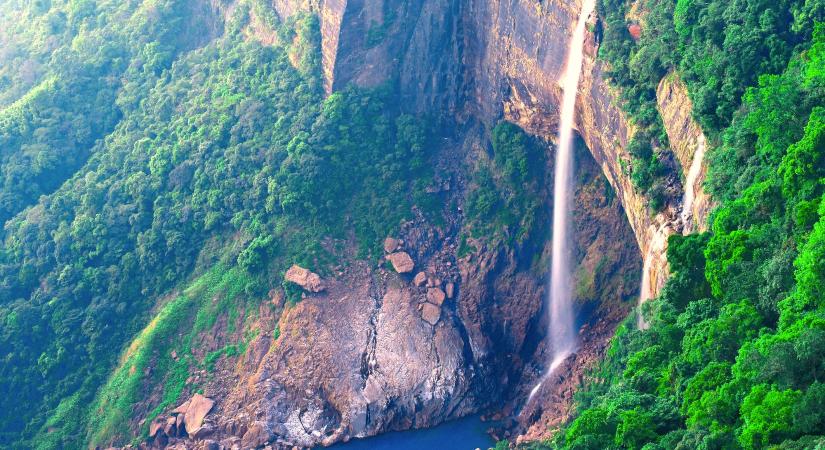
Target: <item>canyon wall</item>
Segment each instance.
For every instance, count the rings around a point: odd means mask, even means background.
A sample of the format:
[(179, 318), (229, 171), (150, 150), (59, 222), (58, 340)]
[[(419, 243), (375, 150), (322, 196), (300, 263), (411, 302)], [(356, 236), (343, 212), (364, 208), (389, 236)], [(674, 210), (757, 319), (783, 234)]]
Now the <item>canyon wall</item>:
[[(513, 413), (511, 399), (523, 399), (542, 373), (548, 354), (545, 317), (541, 313), (545, 285), (544, 274), (529, 270), (531, 255), (522, 255), (519, 249), (474, 242), (468, 255), (458, 251), (462, 217), (459, 209), (442, 227), (420, 222), (405, 224), (400, 235), (418, 270), (455, 286), (456, 295), (441, 304), (435, 317), (427, 305), (428, 287), (415, 285), (410, 276), (388, 272), (379, 265), (362, 262), (340, 272), (324, 294), (312, 295), (285, 311), (278, 327), (282, 336), (273, 344), (270, 334), (256, 338), (238, 366), (226, 368), (206, 390), (221, 398), (207, 422), (215, 439), (248, 447), (270, 442), (275, 448), (326, 444), (386, 431), (430, 426), (483, 409), (504, 405), (504, 414)], [(459, 204), (468, 182), (465, 169), (484, 154), (488, 128), (503, 118), (548, 141), (555, 139), (566, 50), (579, 10), (579, 0), (273, 0), (282, 19), (303, 11), (316, 12), (321, 19), (324, 84), (328, 94), (354, 83), (364, 88), (388, 84), (395, 88), (402, 110), (434, 116), (443, 128), (452, 129), (453, 138), (439, 144), (437, 172), (449, 181), (447, 194)], [(667, 279), (667, 236), (703, 227), (712, 202), (700, 191), (704, 172), (697, 150), (704, 146), (704, 137), (690, 116), (690, 104), (683, 85), (674, 76), (662, 81), (658, 103), (676, 158), (683, 168), (699, 167), (686, 183), (691, 190), (689, 214), (683, 213), (681, 173), (672, 175), (670, 202), (659, 213), (651, 213), (648, 198), (631, 184), (627, 143), (634, 133), (607, 82), (603, 63), (597, 59), (599, 20), (591, 16), (586, 37), (584, 65), (577, 105), (576, 128), (592, 159), (580, 148), (574, 221), (576, 272), (592, 276), (587, 301), (592, 309), (580, 334), (581, 346), (538, 397), (539, 407), (530, 410), (522, 430), (527, 439), (541, 439), (568, 414), (572, 393), (587, 368), (598, 362), (617, 323), (626, 317), (642, 271), (646, 272), (643, 297), (654, 297)]]
[[(580, 7), (580, 1), (494, 0), (410, 0), (399, 2), (384, 0), (321, 0), (314, 2), (291, 0), (276, 0), (278, 11), (288, 15), (298, 10), (300, 5), (320, 12), (322, 18), (324, 66), (329, 91), (340, 89), (351, 83), (366, 87), (389, 82), (396, 84), (402, 107), (414, 112), (436, 114), (461, 122), (473, 117), (489, 125), (502, 118), (515, 122), (530, 133), (554, 140), (562, 89), (560, 85), (568, 42)], [(654, 297), (667, 279), (666, 245), (668, 235), (692, 229), (703, 229), (711, 203), (700, 189), (703, 175), (687, 188), (695, 192), (689, 226), (684, 228), (681, 210), (682, 187), (677, 173), (669, 183), (670, 201), (658, 214), (651, 212), (645, 194), (634, 187), (630, 178), (631, 157), (625, 149), (635, 130), (622, 111), (607, 81), (603, 62), (597, 59), (598, 46), (596, 30), (602, 25), (592, 16), (588, 28), (583, 74), (579, 88), (576, 125), (579, 134), (621, 200), (641, 253), (648, 261), (650, 285), (646, 296)], [(660, 92), (660, 109), (677, 158), (687, 174), (701, 131), (691, 118), (690, 103), (681, 84), (664, 80)]]

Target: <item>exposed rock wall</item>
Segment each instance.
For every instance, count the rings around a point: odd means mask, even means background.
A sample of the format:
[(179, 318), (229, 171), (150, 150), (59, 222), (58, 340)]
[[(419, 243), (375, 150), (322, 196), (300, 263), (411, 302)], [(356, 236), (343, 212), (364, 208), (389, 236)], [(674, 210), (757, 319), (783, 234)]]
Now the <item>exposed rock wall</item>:
[(707, 227), (707, 217), (713, 205), (710, 197), (704, 190), (702, 185), (706, 176), (706, 166), (703, 161), (707, 143), (704, 133), (692, 116), (692, 104), (684, 84), (676, 73), (672, 73), (662, 79), (657, 89), (657, 103), (673, 152), (680, 162), (685, 180), (685, 193), (682, 204), (683, 232), (705, 231)]
[[(395, 430), (426, 427), (491, 407), (499, 408), (514, 396), (521, 399), (542, 372), (549, 349), (546, 345), (546, 314), (542, 314), (545, 283), (544, 271), (531, 269), (537, 256), (500, 243), (470, 242), (472, 250), (459, 258), (458, 240), (462, 222), (459, 214), (451, 214), (445, 225), (433, 226), (420, 218), (401, 227), (399, 251), (407, 252), (415, 262), (413, 273), (399, 274), (375, 264), (360, 261), (334, 277), (325, 278), (326, 289), (286, 309), (279, 322), (280, 337), (275, 340), (266, 330), (256, 338), (231, 377), (221, 377), (204, 387), (204, 394), (218, 400), (214, 411), (206, 418), (212, 439), (227, 447), (244, 442), (269, 442), (274, 448), (309, 447)], [(591, 308), (587, 327), (601, 331), (584, 336), (582, 349), (567, 365), (578, 373), (598, 359), (617, 322), (628, 313), (640, 264), (637, 253), (625, 243), (634, 239), (619, 202), (606, 187), (599, 168), (585, 151), (579, 153), (575, 223), (577, 299)], [(451, 195), (462, 196), (462, 166), (486, 152), (483, 126), (462, 133), (461, 141), (446, 141), (439, 150), (445, 164), (439, 168), (451, 182)], [(439, 312), (433, 322), (424, 315), (433, 286), (451, 286), (452, 297), (440, 297)], [(558, 410), (566, 410), (573, 390), (569, 383), (548, 389), (546, 394)], [(182, 448), (197, 448), (197, 443), (177, 439)], [(424, 282), (415, 281), (419, 270), (429, 274)], [(552, 167), (549, 162), (545, 172), (551, 177)], [(550, 253), (548, 243), (539, 253)]]
[[(328, 284), (326, 292), (303, 300), (280, 319), (281, 338), (274, 343), (266, 336), (256, 339), (238, 372), (238, 382), (220, 398), (212, 417), (218, 436), (226, 440), (275, 442), (277, 446), (325, 444), (389, 430), (429, 426), (502, 402), (539, 376), (548, 350), (543, 340), (546, 324), (541, 313), (545, 277), (527, 270), (518, 249), (480, 246), (466, 258), (458, 258), (456, 223), (444, 229), (412, 228), (404, 238), (417, 267), (438, 263), (441, 273), (457, 286), (457, 296), (444, 302), (434, 326), (422, 319), (419, 307), (425, 306), (426, 288), (411, 283), (412, 274), (399, 275), (362, 263)], [(553, 141), (557, 127), (565, 54), (580, 5), (579, 1), (543, 0), (273, 0), (279, 15), (286, 18), (300, 11), (315, 11), (321, 18), (323, 65), (327, 92), (342, 89), (348, 85), (373, 86), (390, 83), (397, 88), (401, 108), (441, 116), (444, 122), (464, 131), (440, 150), (443, 159), (452, 158), (456, 192), (462, 189), (460, 166), (482, 149), (483, 133), (475, 122), (491, 125), (503, 117), (518, 124), (529, 132)], [(621, 111), (605, 79), (595, 34), (588, 33), (577, 107), (576, 128), (594, 159), (579, 154), (578, 171), (592, 178), (577, 190), (575, 225), (578, 269), (585, 274), (617, 273), (623, 276), (594, 280), (594, 323), (588, 325), (581, 352), (566, 363), (572, 377), (554, 382), (542, 396), (550, 407), (533, 412), (538, 421), (529, 434), (538, 438), (565, 413), (575, 383), (585, 367), (594, 364), (628, 306), (616, 301), (636, 293), (640, 255), (645, 255), (649, 296), (655, 295), (667, 279), (666, 242), (669, 235), (683, 230), (678, 201), (666, 206), (663, 212), (651, 215), (645, 195), (634, 188), (629, 177), (627, 144), (634, 131)], [(660, 106), (676, 155), (684, 168), (691, 166), (702, 132), (691, 121), (683, 86), (667, 84), (660, 88)], [(692, 219), (701, 226), (710, 203), (696, 191)], [(591, 176), (599, 169), (621, 203), (613, 201)], [(627, 246), (635, 237), (640, 253)], [(690, 187), (702, 186), (699, 177)]]
[[(475, 21), (472, 35), (479, 37), (468, 43), (468, 72), (473, 74), (470, 103), (469, 107), (490, 124), (502, 115), (532, 133), (554, 139), (558, 123), (557, 107), (560, 103), (562, 92), (560, 85), (568, 42), (578, 14), (580, 2), (563, 3), (558, 1), (537, 2), (526, 0), (470, 0), (469, 19)], [(589, 32), (586, 37), (584, 65), (577, 103), (577, 130), (621, 200), (641, 252), (648, 260), (650, 286), (647, 294), (654, 297), (665, 283), (668, 271), (665, 252), (667, 235), (682, 229), (678, 220), (678, 205), (667, 205), (661, 213), (651, 214), (646, 196), (634, 187), (629, 176), (630, 155), (625, 149), (635, 130), (627, 121), (605, 79), (603, 63), (596, 59), (597, 45), (595, 33)], [(597, 18), (591, 17), (589, 30), (595, 30)]]
[[(323, 5), (334, 3), (337, 13), (327, 20), (338, 21), (338, 35), (328, 34), (337, 26), (324, 24), (324, 59), (331, 89), (340, 89), (350, 83), (371, 87), (386, 82), (395, 82), (402, 107), (412, 111), (443, 115), (456, 122), (477, 119), (489, 125), (503, 117), (519, 125), (529, 132), (553, 140), (556, 134), (565, 56), (581, 1), (489, 0), (410, 0), (398, 2), (383, 0), (322, 0)], [(598, 18), (591, 16), (577, 106), (576, 129), (620, 200), (645, 262), (641, 300), (655, 297), (667, 280), (668, 270), (666, 255), (667, 239), (671, 234), (703, 229), (711, 203), (701, 188), (705, 168), (693, 158), (703, 139), (700, 128), (691, 119), (691, 106), (683, 85), (672, 77), (664, 80), (659, 90), (659, 105), (676, 158), (685, 169), (685, 179), (692, 165), (698, 167), (696, 177), (687, 180), (690, 200), (685, 213), (677, 195), (658, 213), (651, 213), (645, 194), (634, 187), (630, 177), (631, 157), (625, 149), (635, 130), (628, 122), (606, 80), (604, 63), (596, 59)], [(376, 24), (382, 24), (385, 33), (380, 42), (370, 42), (366, 37)]]
[[(320, 9), (322, 19), (324, 68), (329, 89), (341, 89), (352, 82), (360, 86), (374, 86), (387, 82), (396, 82), (402, 106), (414, 112), (445, 115), (461, 121), (471, 115), (491, 125), (502, 116), (518, 124), (531, 133), (553, 139), (557, 125), (557, 109), (562, 93), (560, 83), (569, 39), (580, 7), (580, 1), (490, 0), (409, 0), (400, 2), (385, 0), (275, 0), (279, 13), (292, 14), (301, 6)], [(632, 185), (629, 174), (631, 159), (625, 148), (635, 129), (627, 121), (607, 83), (603, 63), (596, 59), (598, 44), (592, 31), (587, 34), (586, 53), (577, 106), (577, 130), (621, 200), (642, 254), (652, 257), (651, 268), (657, 275), (652, 278), (651, 295), (655, 295), (663, 284), (667, 273), (663, 242), (669, 234), (682, 231), (678, 201), (666, 206), (661, 213), (651, 214), (646, 196)], [(663, 81), (660, 101), (666, 126), (674, 143), (674, 153), (684, 168), (690, 167), (696, 137), (702, 132), (690, 117), (690, 104), (683, 90), (672, 90), (673, 83)], [(699, 188), (692, 186), (697, 192), (694, 216), (701, 228), (710, 205), (706, 196), (699, 195)], [(596, 29), (597, 18), (592, 16), (590, 30)]]

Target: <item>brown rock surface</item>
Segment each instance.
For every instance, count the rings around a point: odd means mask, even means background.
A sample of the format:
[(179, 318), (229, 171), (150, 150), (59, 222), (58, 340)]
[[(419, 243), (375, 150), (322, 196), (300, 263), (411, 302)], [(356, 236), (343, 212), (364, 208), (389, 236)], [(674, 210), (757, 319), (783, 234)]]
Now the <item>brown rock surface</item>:
[(171, 416), (166, 419), (163, 430), (166, 435), (171, 437), (176, 436), (177, 432), (176, 421), (177, 423), (176, 417)]
[(455, 285), (453, 282), (447, 282), (445, 286), (445, 293), (447, 298), (452, 299), (454, 295)]
[(397, 252), (390, 254), (386, 257), (391, 263), (395, 271), (399, 273), (411, 273), (415, 265), (412, 259), (408, 253), (404, 252)]
[(425, 272), (418, 272), (414, 278), (413, 280), (413, 284), (418, 287), (424, 286), (425, 285), (427, 280), (427, 276)]
[(243, 436), (241, 441), (241, 445), (243, 448), (256, 449), (265, 446), (273, 437), (273, 435), (267, 424), (263, 422), (256, 422), (251, 425)]
[(164, 420), (160, 418), (156, 418), (150, 423), (149, 428), (149, 437), (152, 438), (156, 436), (161, 431), (162, 431), (165, 424)]
[(707, 228), (707, 218), (713, 205), (711, 198), (704, 190), (702, 186), (706, 176), (706, 167), (703, 160), (707, 143), (704, 133), (692, 115), (692, 103), (688, 95), (686, 86), (677, 73), (670, 73), (662, 79), (657, 89), (657, 105), (665, 127), (670, 145), (681, 166), (685, 181), (684, 191), (690, 191), (690, 195), (683, 196), (683, 200), (689, 200), (689, 204), (683, 204), (682, 207), (688, 209), (682, 213), (684, 233), (695, 231), (704, 232)]
[(190, 400), (190, 404), (185, 414), (185, 418), (184, 419), (186, 430), (191, 436), (199, 430), (203, 424), (204, 419), (211, 410), (215, 403), (212, 399), (205, 397), (197, 392)]
[(188, 409), (190, 404), (191, 404), (191, 400), (186, 400), (186, 401), (171, 411), (170, 413), (174, 415), (177, 414), (185, 414)]
[(427, 322), (431, 325), (435, 325), (439, 321), (441, 314), (441, 308), (435, 305), (428, 302), (425, 302), (422, 307), (421, 313), (422, 315), (422, 319)]
[(322, 292), (325, 288), (324, 284), (319, 275), (297, 265), (292, 265), (285, 274), (285, 279), (300, 286), (307, 291), (315, 293)]
[(395, 238), (391, 237), (387, 237), (384, 241), (383, 246), (385, 253), (393, 253), (399, 248), (400, 244), (399, 240)]
[(432, 288), (428, 288), (427, 293), (427, 300), (428, 302), (440, 307), (443, 303), (445, 299), (445, 292), (437, 287)]

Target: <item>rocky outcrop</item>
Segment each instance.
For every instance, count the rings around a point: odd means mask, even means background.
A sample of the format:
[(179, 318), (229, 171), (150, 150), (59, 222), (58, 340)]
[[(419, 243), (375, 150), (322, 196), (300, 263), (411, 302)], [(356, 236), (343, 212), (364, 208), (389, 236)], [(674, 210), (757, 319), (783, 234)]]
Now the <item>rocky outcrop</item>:
[(325, 285), (319, 275), (297, 265), (292, 265), (287, 271), (284, 276), (285, 280), (296, 284), (308, 292), (317, 293), (322, 291), (325, 289)]
[[(402, 225), (394, 251), (404, 250), (420, 269), (412, 280), (380, 264), (355, 261), (325, 280), (326, 290), (285, 307), (277, 323), (261, 321), (259, 334), (248, 344), (246, 352), (203, 385), (202, 390), (218, 400), (197, 430), (183, 439), (191, 424), (187, 415), (200, 400), (194, 397), (159, 420), (161, 427), (176, 423), (167, 443), (190, 450), (213, 442), (220, 448), (271, 448), (313, 447), (387, 431), (424, 427), (524, 398), (523, 386), (532, 385), (543, 370), (547, 352), (543, 308), (544, 268), (532, 264), (549, 254), (549, 247), (529, 250), (470, 240), (468, 253), (458, 258), (459, 234), (463, 226), (461, 214), (450, 214), (438, 228), (421, 218)], [(577, 204), (589, 206), (576, 212), (576, 261), (582, 284), (591, 286), (578, 300), (590, 312), (584, 320), (609, 330), (629, 310), (636, 283), (629, 284), (641, 267), (634, 249), (625, 245), (634, 238), (623, 217), (621, 206), (611, 195), (595, 163), (585, 153), (579, 163), (580, 185), (576, 191)], [(480, 128), (468, 135), (470, 145), (459, 145), (468, 161), (478, 157), (484, 137)], [(570, 367), (582, 367), (578, 361), (597, 359), (599, 348), (589, 347)], [(569, 403), (569, 392), (558, 391), (559, 405)], [(261, 316), (267, 315), (274, 302), (264, 301)], [(438, 152), (456, 151), (447, 143)], [(456, 188), (450, 195), (464, 195)]]
[(191, 398), (172, 410), (166, 415), (159, 416), (150, 423), (149, 430), (149, 436), (151, 444), (156, 447), (165, 447), (172, 440), (177, 442), (179, 438), (187, 438), (191, 441), (185, 441), (182, 445), (186, 446), (185, 442), (200, 441), (216, 432), (215, 427), (210, 423), (205, 423), (206, 416), (212, 411), (215, 401), (196, 392)]
[[(581, 2), (518, 0), (408, 0), (397, 2), (386, 0), (319, 0), (313, 1), (275, 0), (279, 13), (292, 14), (302, 6), (320, 12), (322, 20), (324, 63), (328, 89), (340, 89), (351, 83), (363, 86), (374, 86), (390, 80), (396, 82), (402, 106), (410, 111), (440, 114), (452, 121), (475, 117), (490, 125), (503, 116), (536, 135), (554, 140), (557, 126), (557, 109), (561, 96), (560, 82), (568, 44)], [(605, 66), (596, 57), (598, 45), (596, 31), (587, 32), (586, 52), (577, 105), (576, 128), (623, 205), (642, 255), (650, 262), (651, 295), (657, 294), (667, 277), (667, 264), (660, 245), (670, 233), (682, 231), (684, 221), (680, 218), (682, 190), (678, 176), (671, 181), (672, 201), (659, 213), (651, 213), (646, 195), (633, 187), (629, 174), (630, 156), (625, 149), (634, 132), (620, 108), (605, 78)], [(696, 201), (695, 218), (706, 215), (708, 202)], [(680, 111), (679, 117), (690, 117), (688, 105), (674, 105), (669, 111)], [(602, 25), (594, 15), (587, 29), (596, 30)], [(677, 123), (664, 118), (669, 129), (680, 127)], [(675, 154), (681, 162), (685, 153), (680, 149)], [(704, 221), (694, 220), (699, 228)]]
[(402, 251), (398, 252), (392, 253), (386, 256), (386, 258), (392, 265), (395, 271), (399, 273), (411, 273), (415, 266), (414, 262), (408, 253)]
[(707, 227), (707, 217), (713, 205), (710, 196), (705, 193), (703, 185), (706, 175), (706, 166), (703, 162), (706, 150), (707, 142), (704, 133), (691, 115), (693, 106), (684, 84), (676, 73), (671, 73), (661, 80), (657, 90), (657, 99), (658, 109), (663, 120), (671, 147), (682, 168), (682, 173), (685, 178), (681, 217), (683, 224), (683, 232), (705, 231)]
[(193, 436), (202, 428), (204, 419), (211, 410), (215, 403), (212, 399), (207, 398), (200, 394), (196, 393), (189, 402), (189, 404), (184, 415), (184, 421), (186, 429), (190, 436)]

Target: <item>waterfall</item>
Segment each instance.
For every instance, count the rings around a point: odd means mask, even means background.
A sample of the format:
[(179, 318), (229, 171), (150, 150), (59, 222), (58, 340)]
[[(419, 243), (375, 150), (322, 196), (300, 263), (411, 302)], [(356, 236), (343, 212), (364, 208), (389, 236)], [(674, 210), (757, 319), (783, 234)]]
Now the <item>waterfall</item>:
[(706, 144), (704, 135), (700, 134), (697, 143), (697, 148), (695, 152), (688, 172), (686, 176), (682, 205), (681, 219), (686, 232), (692, 228), (693, 214), (692, 210), (696, 191), (696, 181), (701, 173)]
[(573, 188), (573, 128), (575, 124), (575, 105), (583, 59), (583, 48), (586, 22), (595, 7), (595, 0), (583, 0), (582, 9), (575, 29), (570, 41), (566, 64), (566, 71), (563, 78), (563, 97), (558, 134), (558, 146), (556, 154), (553, 202), (552, 254), (550, 288), (550, 294), (547, 298), (550, 317), (549, 332), (552, 348), (552, 357), (550, 365), (543, 378), (532, 391), (528, 400), (537, 392), (544, 379), (550, 374), (577, 348), (577, 336), (573, 306), (570, 260), (570, 240), (569, 235), (571, 210), (570, 206)]
[(552, 259), (549, 303), (550, 317), (550, 333), (552, 348), (552, 360), (549, 371), (555, 370), (575, 349), (577, 344), (571, 282), (570, 239), (568, 235), (570, 227), (571, 201), (573, 186), (573, 128), (575, 124), (575, 106), (583, 58), (583, 47), (586, 22), (595, 6), (595, 0), (584, 0), (579, 18), (569, 46), (563, 88), (564, 92), (561, 112), (555, 168), (554, 191)]

